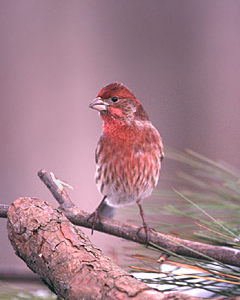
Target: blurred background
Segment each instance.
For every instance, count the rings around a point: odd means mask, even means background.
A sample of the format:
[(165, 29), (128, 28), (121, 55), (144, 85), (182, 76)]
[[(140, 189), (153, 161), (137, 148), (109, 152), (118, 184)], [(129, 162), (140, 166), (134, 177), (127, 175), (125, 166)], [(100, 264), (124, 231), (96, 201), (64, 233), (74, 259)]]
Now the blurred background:
[[(0, 5), (0, 139), (1, 146), (0, 165), (0, 203), (9, 204), (20, 196), (32, 196), (48, 201), (56, 206), (58, 205), (36, 174), (42, 168), (54, 172), (57, 177), (66, 181), (75, 188), (69, 193), (73, 201), (84, 211), (92, 212), (100, 202), (101, 197), (96, 188), (94, 179), (95, 167), (94, 155), (96, 144), (101, 132), (101, 120), (95, 111), (91, 110), (88, 106), (103, 86), (111, 82), (121, 82), (130, 88), (141, 102), (163, 138), (164, 144), (182, 150), (189, 148), (215, 160), (223, 160), (239, 168), (240, 130), (240, 2), (236, 0), (225, 0), (211, 1), (206, 0), (162, 1), (143, 0), (133, 1), (92, 0), (88, 1), (70, 0), (13, 1), (1, 0)], [(22, 268), (26, 266), (15, 255), (8, 241), (6, 229), (6, 219), (0, 219), (0, 236), (1, 242), (0, 263), (1, 267), (13, 266)], [(117, 260), (124, 241), (95, 232), (91, 239), (98, 246)], [(158, 190), (170, 188), (164, 180), (164, 174), (174, 172), (174, 166), (165, 158)], [(85, 231), (90, 236), (90, 229)], [(136, 205), (136, 216), (139, 211)]]

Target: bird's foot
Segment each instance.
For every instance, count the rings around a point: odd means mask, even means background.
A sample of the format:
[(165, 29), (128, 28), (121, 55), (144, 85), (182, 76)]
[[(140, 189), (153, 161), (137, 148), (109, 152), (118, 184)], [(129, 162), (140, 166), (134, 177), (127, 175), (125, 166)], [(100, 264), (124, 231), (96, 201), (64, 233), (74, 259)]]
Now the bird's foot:
[(139, 227), (139, 229), (137, 231), (137, 236), (141, 230), (144, 229), (146, 234), (146, 246), (148, 246), (150, 237), (150, 231), (154, 231), (156, 230), (150, 227), (149, 226), (146, 222), (143, 222), (143, 225)]
[(104, 202), (106, 198), (106, 196), (104, 196), (101, 202), (95, 211), (91, 214), (90, 215), (87, 220), (88, 221), (92, 218), (93, 218), (91, 235), (93, 235), (94, 229), (97, 219), (98, 219), (101, 224), (101, 208), (104, 203)]
[(92, 224), (92, 228), (91, 226), (92, 232), (91, 230), (91, 235), (93, 235), (95, 225), (97, 221), (98, 218), (99, 222), (101, 222), (101, 216), (100, 211), (98, 208), (91, 214), (90, 215), (87, 220), (90, 221), (88, 220), (93, 219)]
[(140, 213), (140, 214), (142, 218), (143, 225), (139, 227), (138, 231), (137, 232), (137, 236), (141, 230), (144, 229), (146, 234), (146, 246), (148, 246), (149, 242), (150, 234), (150, 230), (153, 231), (155, 231), (155, 229), (149, 227), (145, 219), (145, 217), (142, 207), (140, 203), (142, 201), (138, 201), (137, 203), (139, 207)]

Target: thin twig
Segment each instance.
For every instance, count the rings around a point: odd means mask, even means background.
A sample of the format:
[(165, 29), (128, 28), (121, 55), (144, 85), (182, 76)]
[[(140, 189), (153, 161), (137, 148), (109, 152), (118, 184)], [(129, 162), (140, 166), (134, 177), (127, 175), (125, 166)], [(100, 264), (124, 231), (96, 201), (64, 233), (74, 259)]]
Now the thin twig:
[[(150, 231), (149, 239), (151, 246), (155, 245), (165, 250), (167, 254), (171, 252), (184, 256), (202, 259), (206, 259), (206, 256), (219, 262), (236, 266), (240, 266), (240, 250), (226, 247), (210, 245), (198, 242), (185, 240), (168, 235), (162, 234), (152, 231)], [(76, 207), (68, 195), (63, 187), (56, 182), (55, 176), (53, 176), (45, 170), (41, 170), (38, 174), (41, 179), (51, 192), (60, 205), (60, 209), (71, 222), (76, 225), (88, 228), (92, 228), (92, 219), (89, 219), (90, 215)], [(146, 238), (144, 229), (138, 232), (139, 227), (122, 223), (115, 220), (102, 217), (101, 221), (97, 221), (95, 225), (95, 230), (103, 232), (142, 244), (146, 244)], [(5, 218), (7, 217), (7, 213), (9, 206), (7, 205), (0, 204), (0, 217)]]
[(63, 187), (62, 182), (61, 180), (55, 178), (54, 174), (53, 173), (49, 173), (45, 170), (43, 169), (38, 172), (38, 175), (40, 179), (41, 179), (51, 192), (53, 196), (58, 202), (63, 209), (68, 208), (68, 209), (72, 208), (72, 209), (76, 207), (74, 203), (71, 200), (69, 196)]
[[(150, 230), (150, 235), (149, 240), (152, 246), (154, 244), (166, 250), (168, 255), (168, 251), (173, 252), (180, 255), (202, 259), (206, 259), (206, 255), (210, 258), (226, 264), (230, 264), (236, 266), (240, 266), (240, 250), (219, 246), (215, 246), (197, 242), (185, 240), (168, 235), (162, 234)], [(55, 198), (60, 203), (60, 208), (68, 219), (75, 225), (91, 228), (92, 226), (92, 219), (89, 219), (90, 215), (76, 207), (70, 199), (63, 187), (60, 191), (59, 187), (54, 182), (52, 176), (45, 170), (41, 170), (39, 173), (40, 178), (47, 186)], [(115, 220), (102, 217), (94, 226), (95, 230), (103, 232), (142, 244), (146, 244), (146, 238), (144, 230), (139, 231), (139, 227), (122, 223)]]

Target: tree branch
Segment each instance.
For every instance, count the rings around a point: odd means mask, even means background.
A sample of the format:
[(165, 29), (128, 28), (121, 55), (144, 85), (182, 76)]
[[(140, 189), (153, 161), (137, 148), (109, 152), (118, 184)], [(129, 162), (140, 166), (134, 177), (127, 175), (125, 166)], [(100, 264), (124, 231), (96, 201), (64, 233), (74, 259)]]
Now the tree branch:
[[(8, 234), (9, 239), (17, 255), (24, 260), (28, 267), (35, 273), (39, 275), (47, 286), (55, 293), (59, 296), (69, 300), (87, 299), (92, 300), (100, 300), (104, 299), (113, 300), (171, 300), (175, 299), (184, 300), (201, 300), (198, 298), (178, 293), (165, 294), (141, 282), (119, 267), (109, 258), (104, 255), (100, 249), (93, 245), (85, 234), (80, 229), (75, 226), (58, 210), (46, 202), (33, 198), (24, 197), (16, 200), (9, 206), (7, 226)], [(218, 300), (224, 300), (224, 297), (218, 297)]]
[[(235, 266), (240, 266), (240, 250), (234, 249), (227, 247), (210, 245), (198, 242), (180, 239), (172, 236), (151, 231), (150, 234), (150, 242), (152, 246), (156, 245), (164, 249), (167, 253), (170, 251), (180, 255), (197, 258), (202, 258), (206, 259), (207, 256), (222, 263), (229, 264)], [(61, 181), (56, 180), (54, 176), (53, 176), (45, 170), (42, 170), (37, 173), (41, 179), (51, 192), (60, 205), (59, 208), (72, 223), (76, 225), (91, 228), (92, 224), (92, 219), (88, 220), (90, 215), (76, 207), (66, 192), (61, 183)], [(145, 244), (146, 239), (144, 230), (138, 233), (138, 227), (122, 223), (115, 220), (102, 217), (101, 222), (96, 222), (95, 226), (95, 230), (103, 232), (129, 240), (134, 241), (138, 243)], [(9, 206), (7, 205), (0, 204), (0, 217), (5, 218), (7, 217), (7, 213)]]
[[(227, 247), (210, 245), (202, 243), (177, 238), (173, 236), (151, 231), (149, 241), (152, 246), (156, 245), (168, 251), (173, 252), (176, 254), (194, 258), (205, 259), (207, 256), (222, 263), (229, 264), (235, 266), (240, 266), (240, 250), (234, 249)], [(49, 189), (55, 198), (60, 203), (60, 208), (68, 219), (75, 225), (91, 228), (92, 224), (92, 219), (88, 220), (90, 215), (76, 207), (70, 199), (63, 187), (59, 188), (58, 184), (46, 170), (43, 169), (38, 172), (39, 177)], [(142, 244), (146, 244), (146, 238), (145, 233), (143, 230), (138, 233), (139, 227), (122, 223), (115, 220), (102, 217), (100, 222), (96, 222), (94, 229), (95, 230), (103, 232)]]
[(93, 299), (97, 300), (104, 299), (114, 300), (129, 299), (139, 300), (150, 299), (163, 299), (164, 297), (161, 292), (142, 283), (119, 267), (109, 258), (104, 255), (96, 246), (92, 245), (87, 236), (78, 228), (71, 224), (63, 214), (46, 202), (33, 198), (24, 197), (16, 199), (9, 207), (7, 224), (8, 236), (15, 251), (18, 256), (23, 259), (31, 270), (39, 275), (54, 293), (68, 300), (87, 299)]
[[(9, 206), (0, 204), (0, 217), (7, 217), (8, 236), (17, 255), (25, 261), (30, 269), (39, 275), (52, 291), (68, 300), (87, 299), (118, 299), (148, 300), (164, 299), (187, 299), (192, 300), (197, 298), (178, 293), (164, 294), (140, 282), (120, 268), (97, 248), (90, 241), (80, 229), (76, 227), (71, 223), (90, 228), (92, 224), (88, 219), (89, 215), (76, 207), (67, 194), (63, 187), (63, 183), (44, 170), (40, 170), (39, 176), (47, 186), (60, 204), (60, 209), (72, 223), (69, 222), (61, 212), (46, 202), (33, 198), (18, 198)], [(221, 262), (228, 263), (236, 266), (240, 266), (239, 259), (240, 251), (225, 247), (212, 246), (185, 240), (154, 232), (150, 233), (150, 241), (167, 250), (183, 255), (201, 258), (205, 254)], [(141, 243), (145, 243), (145, 236), (143, 232), (137, 233), (138, 227), (125, 224), (103, 217), (101, 222), (96, 223), (96, 230), (101, 231)], [(186, 245), (189, 249), (182, 247)], [(202, 253), (198, 255), (195, 251)]]

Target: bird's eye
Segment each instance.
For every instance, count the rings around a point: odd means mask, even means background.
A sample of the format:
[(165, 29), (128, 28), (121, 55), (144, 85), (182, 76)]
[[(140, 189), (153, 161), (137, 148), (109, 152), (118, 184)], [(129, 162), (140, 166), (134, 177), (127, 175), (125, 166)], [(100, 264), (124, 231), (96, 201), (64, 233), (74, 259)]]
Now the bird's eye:
[(112, 101), (115, 102), (119, 101), (118, 100), (118, 97), (114, 96), (113, 98), (112, 96)]

